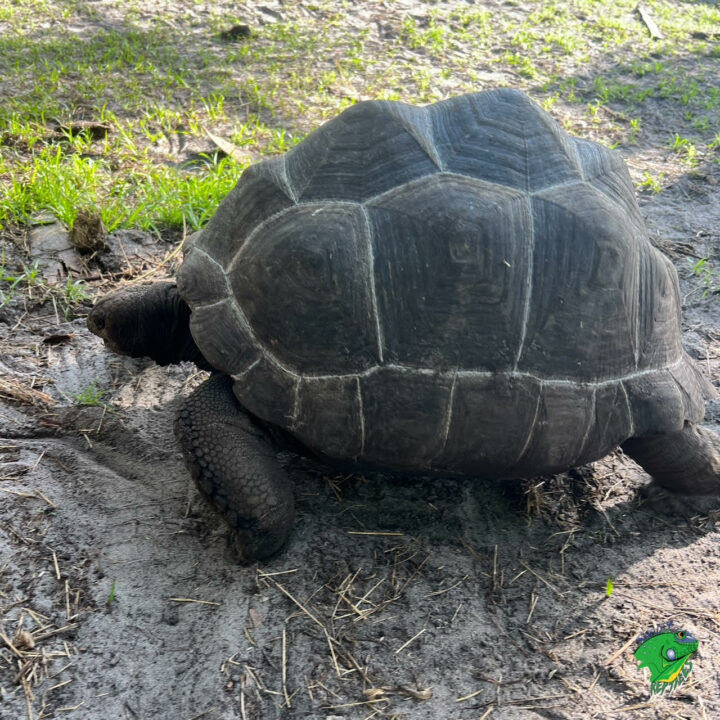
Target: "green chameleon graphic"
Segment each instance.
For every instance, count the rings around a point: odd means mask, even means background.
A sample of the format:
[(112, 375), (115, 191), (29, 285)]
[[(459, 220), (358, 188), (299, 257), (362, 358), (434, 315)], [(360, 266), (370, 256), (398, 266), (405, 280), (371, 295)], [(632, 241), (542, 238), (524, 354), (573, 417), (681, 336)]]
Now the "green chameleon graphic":
[(674, 630), (672, 620), (666, 624), (655, 630), (650, 631), (638, 638), (638, 646), (634, 654), (639, 663), (638, 668), (649, 667), (651, 674), (651, 694), (662, 694), (673, 690), (681, 685), (690, 675), (693, 665), (690, 659), (698, 648), (698, 641), (685, 630)]

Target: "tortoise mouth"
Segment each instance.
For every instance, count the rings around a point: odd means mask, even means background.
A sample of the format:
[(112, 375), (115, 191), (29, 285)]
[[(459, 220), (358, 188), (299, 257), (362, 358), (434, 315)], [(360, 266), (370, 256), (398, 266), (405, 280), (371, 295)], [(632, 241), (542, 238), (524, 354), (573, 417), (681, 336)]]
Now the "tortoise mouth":
[(116, 354), (129, 356), (131, 354), (129, 350), (119, 345), (108, 338), (101, 336), (105, 347), (112, 352)]

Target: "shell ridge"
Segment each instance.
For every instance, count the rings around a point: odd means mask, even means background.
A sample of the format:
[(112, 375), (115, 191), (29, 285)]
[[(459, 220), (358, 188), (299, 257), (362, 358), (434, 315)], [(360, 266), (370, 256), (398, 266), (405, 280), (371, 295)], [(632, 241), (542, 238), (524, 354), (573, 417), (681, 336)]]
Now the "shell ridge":
[(356, 375), (359, 417), (361, 438), (360, 453), (359, 453), (361, 457), (364, 453), (365, 447), (365, 418), (362, 394), (362, 389), (359, 375)]
[(299, 412), (300, 406), (299, 393), (301, 384), (303, 381), (303, 377), (298, 377), (295, 382), (294, 391), (293, 410), (291, 419), (291, 429), (295, 429), (297, 425), (297, 420)]
[(360, 204), (354, 201), (341, 200), (323, 201), (314, 200), (304, 202), (300, 201), (291, 206), (278, 211), (270, 215), (261, 222), (257, 224), (243, 242), (236, 252), (229, 264), (227, 270), (222, 269), (226, 274), (234, 271), (236, 265), (241, 259), (246, 247), (249, 247), (254, 238), (267, 228), (269, 224), (298, 207), (316, 206), (320, 209), (324, 209), (330, 206), (338, 205), (358, 207)]
[(538, 422), (543, 393), (544, 383), (540, 381), (537, 395), (535, 408), (532, 420), (528, 428), (528, 433), (522, 448), (514, 464), (516, 466), (520, 465), (525, 455), (529, 452)]
[(625, 383), (625, 380), (621, 380), (619, 384), (621, 388), (624, 395), (626, 406), (628, 416), (630, 424), (630, 432), (629, 437), (633, 437), (635, 433), (635, 425), (632, 407)]
[(287, 160), (288, 154), (286, 153), (282, 155), (282, 173), (283, 185), (281, 188), (289, 198), (297, 205), (298, 197), (292, 184), (289, 175), (287, 167)]
[(407, 105), (403, 105), (400, 110), (397, 116), (401, 121), (405, 128), (436, 167), (441, 171), (445, 169), (442, 160), (437, 151), (430, 114), (434, 111), (435, 106), (431, 105), (423, 108), (417, 108)]
[(445, 451), (449, 437), (453, 411), (454, 398), (456, 389), (458, 374), (457, 367), (454, 372), (448, 398), (448, 405), (446, 415), (443, 426), (443, 438), (441, 446), (433, 458), (430, 462), (430, 466)]
[[(596, 424), (597, 400), (597, 387), (593, 387), (591, 395), (591, 406), (590, 411), (588, 414), (588, 423), (585, 429), (581, 446), (580, 445), (579, 457), (582, 457), (590, 439), (591, 431)], [(609, 416), (606, 423), (609, 422)]]
[(245, 248), (249, 246), (256, 236), (260, 234), (270, 223), (292, 210), (296, 206), (290, 206), (274, 213), (265, 218), (263, 221), (257, 224), (244, 240), (232, 258), (226, 270), (226, 274), (232, 272), (242, 256)]
[[(687, 360), (682, 356), (673, 363), (631, 372), (625, 375), (599, 380), (575, 380), (566, 378), (542, 377), (530, 372), (513, 370), (503, 371), (474, 370), (460, 369), (449, 372), (440, 372), (436, 370), (391, 363), (373, 366), (360, 372), (338, 373), (321, 373), (304, 376), (307, 380), (314, 380), (357, 376), (366, 378), (384, 369), (389, 369), (401, 372), (448, 377), (452, 374), (457, 373), (458, 377), (478, 377), (491, 378), (503, 375), (509, 377), (521, 379), (532, 379), (544, 385), (575, 386), (591, 388), (602, 387), (639, 378), (678, 367)], [(269, 360), (290, 374), (300, 377), (300, 375), (282, 364), (265, 350), (263, 351)]]
[(525, 133), (523, 134), (524, 146), (525, 176), (526, 186), (526, 197), (528, 197), (530, 230), (529, 235), (529, 244), (527, 256), (527, 262), (525, 288), (525, 298), (523, 308), (523, 312), (519, 343), (514, 365), (514, 371), (518, 368), (525, 346), (528, 324), (529, 326), (531, 304), (533, 289), (534, 256), (535, 248), (535, 234), (534, 211), (532, 204), (528, 196), (530, 191), (529, 177), (527, 137)]
[(215, 265), (224, 273), (224, 269), (221, 264), (204, 249), (194, 243), (185, 250), (186, 253), (195, 252), (204, 256), (208, 260)]
[[(240, 325), (250, 338), (255, 349), (259, 351), (260, 357), (241, 373), (237, 377), (241, 377), (251, 370), (261, 359), (265, 358), (279, 369), (296, 378), (302, 377), (297, 373), (284, 366), (275, 356), (270, 353), (264, 345), (258, 338), (255, 332), (242, 309), (237, 302), (235, 298), (231, 296), (230, 298), (232, 311), (236, 316)], [(228, 299), (221, 301), (225, 303)]]
[(365, 223), (366, 232), (368, 259), (368, 279), (370, 294), (372, 312), (374, 317), (376, 332), (378, 357), (381, 364), (383, 361), (384, 338), (381, 324), (376, 290), (375, 275), (375, 263), (373, 243), (373, 235), (371, 222), (365, 205), (360, 205)]
[(251, 166), (253, 172), (262, 174), (290, 200), (294, 203), (298, 201), (287, 170), (287, 158), (290, 152), (286, 152), (279, 156), (273, 157)]

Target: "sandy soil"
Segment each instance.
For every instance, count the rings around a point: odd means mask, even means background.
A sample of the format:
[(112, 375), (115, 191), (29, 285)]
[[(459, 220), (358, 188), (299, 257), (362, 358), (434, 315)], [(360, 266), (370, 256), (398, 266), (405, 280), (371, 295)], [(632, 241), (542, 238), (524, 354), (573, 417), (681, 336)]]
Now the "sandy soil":
[[(66, 322), (50, 303), (36, 306), (19, 297), (0, 310), (0, 640), (0, 718), (108, 719), (429, 718), (720, 718), (719, 501), (674, 502), (645, 493), (649, 478), (620, 453), (564, 475), (515, 486), (470, 480), (341, 475), (288, 454), (284, 461), (295, 482), (299, 518), (289, 545), (278, 557), (259, 566), (240, 567), (226, 549), (225, 528), (192, 488), (171, 431), (178, 400), (203, 378), (193, 367), (164, 368), (107, 354), (79, 318)], [(684, 342), (717, 387), (720, 380), (720, 311), (692, 266), (703, 256), (720, 265), (720, 203), (717, 168), (687, 175), (662, 157), (663, 107), (646, 106), (646, 144), (626, 153), (634, 177), (662, 164), (671, 176), (668, 190), (640, 198), (651, 236), (677, 264), (684, 295)], [(670, 698), (649, 698), (649, 682), (632, 657), (636, 635), (670, 618), (701, 642), (690, 680)], [(98, 406), (80, 406), (76, 396), (93, 384), (107, 391)], [(170, 246), (159, 245), (137, 260), (137, 271), (156, 266)], [(27, 236), (4, 244), (16, 260), (27, 260)], [(720, 431), (720, 401), (708, 402), (707, 424)], [(572, 117), (573, 109), (557, 107), (556, 116)], [(155, 275), (173, 274), (173, 259)]]

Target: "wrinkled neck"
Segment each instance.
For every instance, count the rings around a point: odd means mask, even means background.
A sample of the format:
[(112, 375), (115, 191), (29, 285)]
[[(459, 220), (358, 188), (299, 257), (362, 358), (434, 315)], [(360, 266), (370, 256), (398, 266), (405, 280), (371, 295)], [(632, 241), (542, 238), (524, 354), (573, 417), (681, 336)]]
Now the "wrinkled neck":
[(137, 314), (138, 328), (135, 337), (143, 340), (132, 350), (131, 355), (148, 356), (160, 365), (165, 365), (187, 361), (192, 361), (203, 369), (211, 369), (195, 343), (190, 331), (190, 308), (180, 295), (175, 285), (167, 283), (158, 288), (162, 298), (153, 298), (146, 311)]

